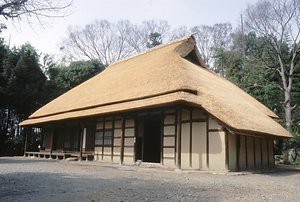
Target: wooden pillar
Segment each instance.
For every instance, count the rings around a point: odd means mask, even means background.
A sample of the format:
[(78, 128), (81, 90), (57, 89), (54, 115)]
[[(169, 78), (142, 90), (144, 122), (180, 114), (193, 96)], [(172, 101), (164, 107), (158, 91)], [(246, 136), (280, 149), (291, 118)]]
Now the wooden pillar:
[(268, 168), (270, 166), (269, 161), (269, 140), (270, 139), (266, 138), (267, 144), (267, 162)]
[(26, 155), (27, 148), (28, 134), (29, 128), (27, 127), (24, 128), (25, 132), (25, 139), (24, 152), (24, 158)]
[(40, 145), (41, 143), (39, 151), (42, 150), (43, 150), (44, 134), (44, 130), (45, 129), (41, 128), (41, 140)]
[(105, 135), (105, 126), (106, 120), (104, 116), (103, 121), (103, 132), (102, 145), (101, 160), (105, 159), (104, 158), (104, 145), (105, 139), (104, 141)]
[(79, 161), (83, 160), (82, 159), (83, 147), (83, 141), (84, 129), (84, 125), (82, 121), (80, 123), (80, 150)]
[(207, 169), (209, 169), (209, 115), (207, 115), (206, 120), (206, 157)]
[(164, 159), (163, 160), (164, 156), (163, 150), (164, 142), (164, 121), (165, 117), (163, 109), (161, 112), (162, 116), (161, 123), (161, 140), (160, 140), (161, 142), (160, 147), (161, 145), (160, 150), (160, 161), (161, 165), (163, 165)]
[[(63, 123), (63, 147), (62, 145), (63, 148), (62, 150), (64, 153), (65, 149), (65, 143), (66, 129), (66, 123)], [(64, 161), (65, 159), (65, 154), (63, 157)]]
[(263, 156), (262, 143), (262, 138), (260, 138), (260, 144), (261, 158), (261, 168), (263, 168)]
[(113, 117), (112, 128), (112, 138), (111, 142), (112, 140), (111, 147), (111, 162), (113, 162), (113, 158), (114, 146), (114, 138), (115, 124), (115, 117)]
[(53, 139), (54, 131), (54, 127), (52, 124), (51, 131), (51, 135), (50, 148), (50, 156), (48, 157), (52, 158), (53, 144)]
[(178, 147), (177, 154), (177, 168), (180, 169), (181, 169), (181, 108), (180, 106), (177, 110), (177, 149)]
[(246, 160), (245, 158), (246, 162), (246, 168), (248, 168), (248, 157), (247, 144), (247, 136), (245, 136), (245, 156)]
[(236, 138), (237, 149), (236, 154), (236, 170), (239, 171), (240, 171), (240, 160), (239, 162), (240, 154), (240, 135), (238, 134), (237, 133)]
[(255, 146), (256, 142), (255, 141), (255, 137), (253, 137), (253, 144), (254, 158), (254, 168), (256, 168), (256, 151), (254, 150), (256, 150)]
[(273, 157), (273, 162), (272, 166), (275, 166), (275, 147), (274, 142), (275, 144), (274, 139), (272, 139), (272, 147), (273, 151), (272, 152), (273, 154), (272, 159)]
[(122, 117), (121, 122), (121, 142), (120, 157), (120, 161), (122, 165), (124, 161), (124, 151), (125, 135), (125, 119), (126, 118)]
[(192, 126), (193, 124), (192, 119), (192, 115), (193, 111), (194, 110), (190, 109), (190, 124), (189, 122), (190, 126), (190, 132), (189, 130), (190, 134), (190, 138), (189, 147), (190, 148), (189, 153), (189, 165), (192, 169), (192, 161), (193, 163), (192, 156), (193, 156), (192, 153), (193, 148), (192, 147), (192, 140), (193, 142), (192, 137), (193, 137), (192, 130)]
[(229, 170), (229, 154), (228, 139), (228, 132), (226, 129), (225, 134), (225, 169), (228, 170)]

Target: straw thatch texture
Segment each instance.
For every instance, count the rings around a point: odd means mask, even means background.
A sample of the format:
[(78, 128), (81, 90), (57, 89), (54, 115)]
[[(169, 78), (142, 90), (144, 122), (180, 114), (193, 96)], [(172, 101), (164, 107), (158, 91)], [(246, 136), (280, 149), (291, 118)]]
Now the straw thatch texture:
[(273, 112), (236, 86), (225, 79), (206, 69), (205, 65), (196, 48), (194, 38), (190, 35), (188, 36), (158, 47), (149, 50), (129, 58), (122, 60), (111, 65), (104, 71), (98, 75), (76, 87), (44, 106), (31, 115), (28, 120), (24, 121), (19, 125), (33, 125), (53, 121), (64, 120), (73, 118), (86, 117), (117, 112), (121, 112), (150, 107), (163, 106), (176, 103), (186, 103), (191, 105), (203, 107), (207, 111), (223, 123), (226, 127), (236, 132), (258, 135), (269, 135), (279, 137), (292, 137), (287, 131), (270, 117), (277, 118)]

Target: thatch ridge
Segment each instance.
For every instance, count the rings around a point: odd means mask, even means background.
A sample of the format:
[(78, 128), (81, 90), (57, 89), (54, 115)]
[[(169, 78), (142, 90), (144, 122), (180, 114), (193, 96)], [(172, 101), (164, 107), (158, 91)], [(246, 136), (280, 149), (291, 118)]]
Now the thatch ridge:
[(110, 66), (117, 65), (119, 63), (132, 59), (136, 58), (137, 57), (148, 53), (152, 51), (154, 51), (158, 49), (163, 48), (167, 46), (171, 45), (175, 43), (188, 40), (192, 37), (193, 37), (194, 34), (196, 34), (196, 32), (191, 34), (177, 39), (164, 44), (161, 44), (157, 46), (150, 48), (139, 53), (137, 53), (122, 59), (112, 63), (106, 68), (109, 68)]

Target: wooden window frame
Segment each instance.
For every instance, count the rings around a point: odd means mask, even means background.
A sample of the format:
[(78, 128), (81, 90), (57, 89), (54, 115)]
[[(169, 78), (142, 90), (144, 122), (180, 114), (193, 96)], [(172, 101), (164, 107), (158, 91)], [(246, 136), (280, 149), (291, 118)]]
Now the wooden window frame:
[[(111, 128), (107, 129), (99, 129), (95, 131), (95, 146), (111, 147), (113, 144), (113, 129)], [(102, 143), (98, 144), (99, 143), (96, 143), (97, 138), (97, 134), (98, 132), (102, 132), (102, 139), (99, 140), (102, 140)], [(110, 137), (110, 144), (105, 143), (105, 142), (107, 139), (105, 135), (108, 132), (110, 132), (110, 136), (106, 136), (109, 137)]]

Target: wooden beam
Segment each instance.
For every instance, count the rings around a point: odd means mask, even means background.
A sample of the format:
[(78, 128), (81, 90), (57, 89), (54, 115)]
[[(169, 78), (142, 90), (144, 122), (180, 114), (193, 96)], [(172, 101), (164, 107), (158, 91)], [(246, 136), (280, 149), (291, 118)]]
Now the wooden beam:
[(125, 119), (126, 118), (122, 117), (121, 122), (121, 142), (120, 157), (120, 161), (122, 165), (124, 161), (124, 147), (125, 139), (124, 141), (125, 137)]
[(178, 107), (177, 112), (177, 168), (180, 169), (181, 169), (181, 107)]

